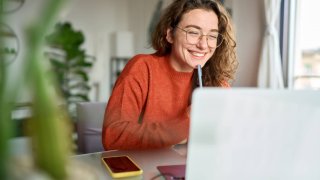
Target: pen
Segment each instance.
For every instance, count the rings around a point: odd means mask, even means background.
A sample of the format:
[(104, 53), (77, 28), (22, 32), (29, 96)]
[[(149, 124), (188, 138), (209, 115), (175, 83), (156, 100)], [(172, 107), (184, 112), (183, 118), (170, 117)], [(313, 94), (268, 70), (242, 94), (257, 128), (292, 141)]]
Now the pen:
[(199, 83), (199, 87), (202, 88), (202, 72), (201, 65), (197, 65), (198, 77)]

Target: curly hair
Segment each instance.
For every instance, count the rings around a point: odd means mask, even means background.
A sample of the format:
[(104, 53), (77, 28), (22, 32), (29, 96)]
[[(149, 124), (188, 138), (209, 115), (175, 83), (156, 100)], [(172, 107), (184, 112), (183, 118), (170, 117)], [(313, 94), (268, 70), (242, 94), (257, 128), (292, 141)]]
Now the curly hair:
[[(229, 82), (234, 79), (234, 76), (238, 63), (236, 56), (236, 45), (231, 19), (228, 12), (225, 9), (218, 1), (214, 0), (174, 0), (174, 2), (167, 7), (164, 11), (156, 28), (152, 35), (152, 47), (156, 50), (156, 54), (160, 56), (166, 55), (170, 53), (172, 46), (166, 39), (167, 29), (172, 28), (174, 30), (181, 20), (183, 15), (192, 10), (197, 9), (202, 9), (212, 11), (217, 15), (218, 19), (218, 32), (225, 38), (220, 46), (216, 48), (215, 52), (211, 58), (207, 62), (203, 68), (203, 82), (204, 86), (222, 86), (224, 83)], [(198, 84), (196, 73), (194, 71), (193, 80), (193, 88), (195, 88)]]

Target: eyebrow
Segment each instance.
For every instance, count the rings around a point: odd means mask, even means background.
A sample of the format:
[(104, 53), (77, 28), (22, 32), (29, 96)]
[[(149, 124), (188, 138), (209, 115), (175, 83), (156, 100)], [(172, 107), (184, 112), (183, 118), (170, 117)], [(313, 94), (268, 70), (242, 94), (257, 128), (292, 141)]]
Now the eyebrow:
[[(188, 25), (184, 27), (187, 28), (192, 28), (190, 27), (195, 28), (201, 30), (202, 30), (201, 27), (200, 27), (196, 25)], [(209, 31), (214, 32), (219, 32), (218, 29), (212, 29)]]

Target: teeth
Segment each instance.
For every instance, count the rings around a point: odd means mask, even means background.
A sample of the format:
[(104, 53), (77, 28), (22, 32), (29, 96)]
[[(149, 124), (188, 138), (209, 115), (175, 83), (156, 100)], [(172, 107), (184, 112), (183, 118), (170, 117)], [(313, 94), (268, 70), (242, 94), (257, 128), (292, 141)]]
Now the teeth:
[(203, 53), (191, 52), (192, 55), (199, 57), (202, 57), (206, 54), (204, 53)]

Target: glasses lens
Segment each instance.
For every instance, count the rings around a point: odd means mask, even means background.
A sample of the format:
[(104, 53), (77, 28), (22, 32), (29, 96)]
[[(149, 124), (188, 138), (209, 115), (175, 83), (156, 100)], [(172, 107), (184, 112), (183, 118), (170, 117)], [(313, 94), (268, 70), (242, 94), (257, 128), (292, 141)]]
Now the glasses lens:
[[(221, 34), (214, 32), (213, 32), (206, 35), (207, 39), (208, 46), (212, 48), (216, 48), (218, 47), (222, 44), (223, 40), (223, 36)], [(186, 38), (188, 43), (193, 44), (197, 44), (201, 38), (202, 36), (202, 32), (198, 29), (188, 29), (186, 32)]]
[(214, 48), (218, 47), (222, 44), (223, 40), (223, 36), (221, 34), (217, 33), (211, 33), (207, 35), (208, 46)]
[(192, 44), (196, 44), (198, 43), (200, 38), (202, 34), (200, 30), (196, 29), (188, 29), (186, 33), (187, 37), (187, 39), (188, 43)]

